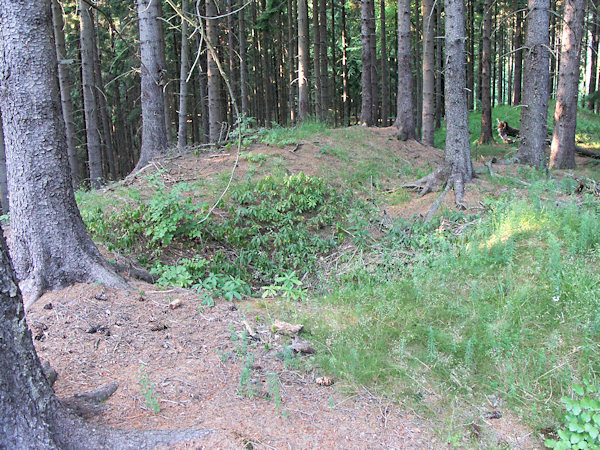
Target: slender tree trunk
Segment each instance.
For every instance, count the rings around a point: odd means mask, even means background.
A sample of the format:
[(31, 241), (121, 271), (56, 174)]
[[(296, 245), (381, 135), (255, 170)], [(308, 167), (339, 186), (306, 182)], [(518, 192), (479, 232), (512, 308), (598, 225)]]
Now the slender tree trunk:
[(239, 95), (238, 80), (239, 78), (238, 73), (238, 69), (235, 40), (236, 33), (235, 32), (235, 18), (238, 16), (231, 13), (235, 8), (233, 0), (227, 0), (227, 9), (228, 15), (227, 19), (228, 37), (229, 72), (229, 82), (235, 98), (231, 99), (232, 105), (234, 100), (238, 106), (240, 104), (238, 96)]
[(369, 0), (370, 15), (369, 22), (369, 45), (371, 62), (370, 60), (371, 80), (371, 118), (372, 123), (375, 127), (378, 125), (379, 115), (379, 84), (377, 72), (377, 48), (376, 23), (375, 4), (374, 0)]
[(299, 87), (298, 102), (298, 121), (304, 121), (309, 115), (309, 82), (308, 78), (309, 56), (308, 31), (308, 13), (307, 0), (298, 0), (298, 83)]
[(423, 0), (423, 90), (422, 131), (423, 142), (428, 145), (433, 146), (434, 140), (434, 130), (435, 108), (434, 94), (435, 82), (435, 64), (434, 41), (435, 30), (434, 25), (434, 21), (433, 0)]
[(91, 14), (91, 6), (83, 0), (80, 0), (80, 27), (82, 74), (82, 82), (88, 156), (90, 179), (92, 188), (96, 189), (100, 187), (103, 178), (100, 134), (98, 112), (98, 107), (96, 101), (95, 79), (94, 72), (93, 39), (93, 20)]
[(319, 13), (319, 0), (312, 0), (313, 9), (313, 17), (312, 15), (313, 29), (313, 68), (314, 84), (315, 90), (314, 95), (315, 115), (318, 120), (323, 120), (323, 113), (321, 101), (322, 97), (321, 86), (321, 67), (320, 62), (321, 58), (320, 43), (321, 39), (320, 38)]
[(287, 36), (286, 49), (287, 53), (286, 55), (287, 69), (288, 95), (287, 99), (288, 103), (288, 112), (289, 114), (286, 120), (293, 124), (295, 121), (295, 84), (294, 80), (295, 66), (295, 56), (296, 54), (294, 46), (295, 37), (293, 23), (294, 23), (293, 16), (294, 18), (293, 7), (294, 2), (291, 0), (287, 0)]
[(514, 68), (513, 98), (513, 105), (521, 105), (522, 69), (522, 57), (523, 53), (522, 46), (522, 38), (523, 30), (522, 32), (523, 12), (521, 11), (516, 14), (515, 44), (516, 50), (514, 54), (515, 61)]
[(467, 34), (466, 46), (467, 52), (467, 101), (468, 109), (472, 111), (474, 104), (474, 80), (475, 70), (474, 55), (475, 57), (474, 48), (474, 42), (475, 38), (474, 33), (474, 0), (467, 0), (467, 16), (466, 20)]
[(362, 47), (362, 64), (361, 75), (362, 101), (360, 117), (360, 124), (364, 126), (373, 126), (372, 103), (373, 105), (372, 92), (372, 81), (371, 61), (370, 32), (371, 29), (369, 21), (374, 19), (371, 17), (370, 0), (361, 0), (361, 25)]
[(3, 56), (0, 60), (0, 78), (2, 82), (0, 100), (5, 138), (10, 198), (11, 254), (15, 269), (30, 303), (38, 298), (45, 290), (62, 288), (75, 282), (103, 281), (115, 287), (126, 287), (125, 282), (115, 274), (100, 254), (88, 234), (77, 207), (73, 191), (68, 160), (64, 120), (61, 115), (56, 53), (53, 41), (50, 2), (40, 1), (23, 2), (7, 0), (0, 3), (0, 38), (3, 43)]
[(72, 181), (74, 190), (78, 188), (80, 180), (80, 167), (75, 144), (75, 125), (73, 115), (73, 106), (71, 98), (72, 85), (71, 84), (67, 62), (64, 29), (64, 22), (61, 8), (57, 0), (52, 0), (52, 8), (55, 43), (58, 62), (58, 71), (62, 111), (65, 123), (68, 155)]
[[(550, 97), (554, 99), (554, 81), (556, 77), (556, 73), (558, 64), (558, 60), (555, 56), (557, 47), (558, 47), (557, 42), (559, 34), (556, 31), (556, 15), (551, 13), (550, 16), (550, 35), (549, 39), (551, 48), (550, 49), (550, 70), (548, 84), (548, 89)], [(550, 11), (557, 12), (557, 0), (550, 0)]]
[[(441, 39), (436, 39), (436, 43), (435, 56), (436, 62), (435, 66), (437, 69), (435, 80), (435, 128), (438, 129), (441, 127), (441, 121), (443, 113), (444, 98), (443, 89), (443, 73), (442, 69), (443, 65), (443, 44)], [(441, 14), (442, 6), (441, 2), (437, 2), (436, 7), (436, 34), (439, 38), (443, 35)]]
[(481, 136), (479, 142), (480, 144), (493, 142), (492, 129), (491, 104), (491, 38), (491, 20), (492, 0), (485, 0), (484, 6), (482, 46), (482, 59), (481, 64), (482, 68), (481, 81)]
[(327, 0), (320, 0), (319, 7), (319, 25), (320, 29), (319, 33), (320, 41), (320, 54), (321, 96), (321, 106), (323, 114), (322, 120), (326, 121), (330, 121), (329, 113), (330, 103), (329, 86), (330, 82), (328, 66), (327, 43)]
[(410, 0), (398, 0), (398, 49), (397, 53), (398, 69), (397, 115), (394, 126), (398, 128), (396, 135), (400, 140), (416, 139), (415, 126), (413, 92), (413, 79), (411, 61), (411, 17)]
[(549, 46), (549, 0), (529, 0), (528, 4), (526, 37), (525, 46), (527, 50), (524, 57), (523, 105), (521, 109), (521, 128), (519, 146), (516, 158), (520, 163), (532, 165), (540, 169), (546, 167), (545, 143), (546, 139), (546, 123), (548, 106)]
[[(180, 72), (179, 95), (178, 128), (178, 147), (182, 148), (187, 145), (187, 127), (188, 105), (188, 85), (187, 81), (189, 62), (188, 21), (182, 18), (181, 23), (181, 57)], [(183, 14), (186, 14), (188, 9), (188, 0), (182, 0), (182, 10)]]
[(551, 148), (550, 168), (563, 169), (570, 169), (575, 167), (575, 133), (577, 113), (578, 88), (579, 80), (580, 57), (583, 38), (583, 26), (586, 2), (585, 0), (566, 0), (561, 43), (561, 61), (558, 84), (557, 98), (554, 116), (554, 131)]
[(346, 9), (343, 1), (341, 6), (342, 18), (342, 37), (341, 35), (342, 43), (342, 86), (343, 94), (342, 92), (343, 108), (343, 126), (349, 126), (350, 110), (350, 104), (348, 80), (348, 59), (347, 50), (348, 44), (347, 40), (346, 19)]
[[(598, 12), (599, 3), (598, 0), (590, 0), (590, 6), (592, 10), (592, 23), (590, 26), (592, 37), (591, 44), (590, 74), (590, 82), (588, 88), (588, 95), (590, 96), (596, 91), (598, 67), (598, 53), (600, 50), (599, 46), (600, 40), (600, 16)], [(587, 104), (587, 109), (593, 111), (595, 107), (593, 99), (588, 99)]]
[[(220, 76), (215, 58), (216, 56), (209, 51), (207, 56), (208, 60), (208, 106), (209, 128), (209, 142), (214, 143), (218, 142), (221, 136), (221, 130), (223, 122), (223, 112), (221, 107), (220, 88)], [(207, 34), (206, 38), (215, 50), (218, 44), (218, 20), (211, 17), (217, 16), (217, 12), (215, 0), (206, 0), (206, 16), (210, 18), (207, 21)]]
[(385, 0), (380, 0), (380, 31), (381, 53), (381, 110), (382, 126), (387, 127), (389, 124), (390, 111), (389, 102), (389, 81), (390, 77), (388, 52), (387, 45), (387, 41)]
[(245, 8), (238, 13), (239, 14), (238, 33), (239, 31), (238, 39), (240, 59), (240, 85), (241, 107), (241, 112), (246, 118), (249, 114), (247, 84), (247, 73), (246, 50), (246, 41), (245, 18)]
[(496, 37), (498, 51), (497, 78), (496, 80), (497, 86), (497, 103), (500, 105), (504, 104), (503, 88), (504, 68), (504, 62), (503, 58), (504, 50), (504, 40), (503, 27), (501, 26), (497, 28)]

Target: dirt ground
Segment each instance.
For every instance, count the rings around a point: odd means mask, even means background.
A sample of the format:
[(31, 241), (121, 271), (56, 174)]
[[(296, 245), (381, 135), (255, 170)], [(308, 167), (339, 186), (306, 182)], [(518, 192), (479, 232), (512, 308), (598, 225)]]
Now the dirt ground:
[[(349, 394), (337, 380), (332, 386), (318, 385), (317, 378), (323, 375), (312, 369), (291, 368), (280, 354), (292, 339), (267, 328), (263, 319), (249, 315), (244, 301), (233, 303), (218, 298), (214, 308), (203, 307), (197, 293), (177, 288), (164, 289), (131, 280), (131, 291), (115, 291), (99, 285), (79, 284), (63, 290), (46, 294), (26, 313), (39, 356), (58, 371), (59, 377), (54, 387), (59, 397), (68, 397), (113, 381), (119, 382), (119, 389), (106, 403), (107, 409), (93, 420), (98, 424), (124, 429), (209, 429), (211, 434), (200, 441), (180, 444), (177, 448), (446, 448), (451, 445), (432, 430), (430, 422), (406, 411), (402, 404), (371, 392), (366, 388)], [(246, 151), (261, 152), (280, 159), (289, 172), (320, 175), (362, 162), (381, 151), (389, 151), (419, 167), (435, 167), (443, 152), (414, 142), (403, 143), (391, 138), (393, 128), (364, 130), (369, 136), (359, 155), (350, 149), (350, 160), (343, 161), (320, 150), (340, 139), (335, 134), (283, 148), (255, 145)], [(236, 155), (234, 149), (228, 154), (180, 155), (156, 162), (146, 169), (146, 173), (161, 171), (161, 176), (166, 183), (203, 178), (209, 180), (232, 169)], [(494, 436), (494, 446), (502, 448), (534, 448), (540, 444), (516, 418), (505, 415), (502, 419), (484, 421)], [(423, 197), (411, 192), (409, 199), (400, 205), (383, 205), (387, 215), (405, 217), (424, 216), (438, 195), (434, 193)], [(482, 196), (498, 188), (480, 179), (467, 188), (466, 204), (476, 211)], [(399, 188), (400, 176), (381, 180), (379, 190), (393, 191)], [(243, 179), (251, 165), (241, 158), (234, 177)], [(450, 192), (442, 205), (453, 209), (454, 197)], [(250, 353), (255, 358), (244, 375), (244, 362)], [(129, 184), (142, 183), (140, 176), (127, 180)], [(311, 356), (299, 354), (296, 359), (302, 361)], [(510, 170), (505, 166), (496, 168), (500, 173)], [(173, 302), (180, 303), (178, 308), (169, 307)], [(151, 410), (153, 401), (160, 410)]]

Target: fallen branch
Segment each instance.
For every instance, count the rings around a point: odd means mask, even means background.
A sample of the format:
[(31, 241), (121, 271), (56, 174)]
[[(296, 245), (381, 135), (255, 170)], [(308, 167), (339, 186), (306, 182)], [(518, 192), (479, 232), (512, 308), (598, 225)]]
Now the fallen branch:
[(597, 153), (583, 148), (576, 145), (575, 150), (576, 154), (582, 156), (600, 160), (600, 153)]

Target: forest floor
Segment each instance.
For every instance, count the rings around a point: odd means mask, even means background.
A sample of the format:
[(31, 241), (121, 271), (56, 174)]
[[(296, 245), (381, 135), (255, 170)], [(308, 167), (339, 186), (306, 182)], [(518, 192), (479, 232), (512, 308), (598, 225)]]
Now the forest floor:
[[(216, 297), (214, 307), (203, 307), (198, 292), (177, 287), (160, 287), (131, 280), (132, 291), (118, 291), (98, 285), (81, 284), (56, 292), (47, 293), (28, 311), (27, 317), (40, 358), (50, 363), (60, 375), (54, 387), (59, 397), (67, 397), (115, 380), (120, 383), (117, 391), (106, 403), (106, 412), (91, 420), (99, 424), (125, 429), (169, 429), (198, 428), (214, 430), (202, 441), (181, 444), (178, 448), (442, 448), (460, 443), (436, 432), (435, 422), (421, 414), (418, 408), (367, 384), (351, 385), (323, 371), (314, 362), (312, 352), (328, 351), (300, 338), (274, 331), (273, 320), (289, 320), (288, 316), (277, 317), (279, 309), (267, 298), (229, 301)], [(342, 186), (370, 202), (377, 200), (382, 222), (399, 218), (415, 220), (425, 215), (440, 193), (421, 196), (401, 188), (401, 183), (413, 181), (434, 169), (442, 157), (442, 151), (413, 142), (403, 143), (393, 138), (393, 128), (370, 129), (349, 128), (330, 130), (292, 140), (273, 134), (245, 149), (234, 176), (234, 183), (252, 176), (260, 177), (278, 167), (291, 174), (302, 173), (322, 177), (334, 185), (342, 178), (348, 182)], [(227, 185), (236, 154), (234, 146), (217, 153), (185, 153), (156, 161), (135, 177), (104, 189), (108, 196), (124, 187), (143, 187), (149, 174), (159, 177), (167, 187), (183, 182), (201, 182), (214, 196)], [(483, 435), (482, 447), (517, 448), (540, 448), (540, 438), (523, 420), (492, 397), (474, 407), (481, 421), (462, 424), (474, 440)], [(465, 203), (473, 215), (485, 209), (482, 200), (490, 195), (499, 196), (510, 189), (494, 183), (493, 177), (516, 178), (517, 167), (495, 165), (493, 176), (483, 163), (491, 158), (474, 154), (474, 166), (483, 175), (467, 188)], [(190, 254), (184, 246), (175, 246), (165, 253), (167, 260), (175, 261)], [(454, 210), (454, 195), (446, 195), (440, 211)], [(584, 175), (589, 161), (577, 159)], [(103, 247), (106, 257), (119, 257)], [(448, 421), (456, 411), (446, 411)], [(498, 145), (499, 154), (508, 148)]]

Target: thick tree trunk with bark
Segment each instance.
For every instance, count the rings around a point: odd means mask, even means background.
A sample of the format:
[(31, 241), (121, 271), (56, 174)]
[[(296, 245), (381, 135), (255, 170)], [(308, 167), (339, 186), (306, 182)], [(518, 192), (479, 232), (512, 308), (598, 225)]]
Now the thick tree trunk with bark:
[(72, 88), (67, 63), (64, 29), (64, 22), (61, 7), (57, 0), (52, 0), (52, 8), (55, 43), (58, 62), (58, 69), (59, 83), (61, 95), (61, 103), (63, 116), (65, 123), (68, 155), (71, 171), (71, 175), (74, 189), (78, 188), (80, 180), (80, 167), (75, 144), (75, 125), (73, 117), (73, 106), (71, 98), (71, 92)]
[(523, 12), (519, 10), (516, 14), (515, 44), (515, 48), (514, 59), (515, 57), (514, 70), (513, 95), (513, 105), (521, 105), (522, 87), (522, 57), (523, 53), (522, 44), (522, 33)]
[[(187, 79), (188, 75), (189, 57), (188, 30), (188, 21), (182, 18), (181, 23), (181, 57), (180, 72), (179, 95), (178, 128), (178, 147), (183, 148), (187, 143), (187, 128), (188, 86)], [(188, 0), (182, 0), (182, 13), (186, 14), (188, 7)]]
[[(209, 143), (216, 143), (220, 139), (223, 121), (223, 112), (221, 106), (221, 98), (220, 75), (217, 64), (215, 60), (216, 55), (214, 55), (208, 50), (208, 105), (209, 127)], [(218, 24), (217, 19), (207, 19), (207, 40), (215, 50), (218, 44)], [(217, 12), (215, 0), (206, 0), (206, 16), (210, 18), (217, 16)]]
[(397, 53), (398, 71), (397, 108), (397, 115), (394, 126), (398, 128), (396, 135), (400, 140), (416, 139), (414, 113), (413, 88), (413, 80), (411, 60), (411, 17), (410, 0), (398, 0), (398, 49)]
[(126, 287), (124, 280), (113, 272), (107, 262), (103, 259), (89, 236), (79, 213), (72, 188), (58, 86), (56, 52), (53, 44), (50, 2), (39, 0), (34, 2), (4, 1), (0, 3), (0, 39), (2, 47), (0, 109), (3, 114), (10, 198), (11, 254), (16, 271), (26, 293), (33, 301), (45, 290), (62, 288), (72, 283), (100, 281), (116, 287)]
[(554, 132), (551, 147), (550, 168), (565, 169), (575, 168), (575, 134), (577, 111), (580, 59), (581, 49), (583, 41), (583, 28), (586, 0), (566, 0), (561, 43), (561, 53), (557, 95), (554, 117)]
[(360, 124), (364, 126), (373, 126), (372, 107), (373, 102), (372, 95), (372, 81), (371, 60), (370, 33), (371, 29), (369, 21), (374, 19), (371, 15), (370, 0), (361, 0), (361, 17), (362, 59), (361, 77), (362, 99), (360, 119)]
[(307, 0), (298, 0), (298, 84), (299, 88), (298, 101), (298, 121), (304, 121), (309, 115), (309, 82), (308, 78), (309, 56), (308, 31), (308, 13)]
[(168, 143), (166, 124), (165, 103), (163, 85), (165, 70), (162, 61), (159, 23), (158, 19), (159, 15), (160, 2), (152, 0), (137, 0), (141, 49), (141, 95), (142, 117), (142, 141), (139, 161), (136, 166), (136, 170), (142, 168), (153, 158), (165, 153)]
[(473, 176), (468, 125), (468, 112), (466, 90), (465, 19), (465, 7), (464, 0), (445, 0), (446, 28), (445, 38), (446, 44), (445, 89), (445, 108), (447, 129), (445, 147), (444, 160), (434, 172), (413, 184), (405, 185), (409, 187), (414, 187), (422, 190), (422, 195), (432, 191), (444, 185), (453, 187), (455, 192), (455, 200), (457, 207), (464, 208), (462, 201), (464, 194), (465, 184), (471, 181)]
[(422, 133), (423, 142), (428, 145), (433, 146), (434, 140), (434, 130), (435, 108), (434, 92), (435, 82), (435, 61), (434, 44), (435, 26), (433, 4), (433, 0), (423, 0), (423, 88)]
[(492, 128), (491, 105), (491, 18), (492, 0), (485, 0), (484, 7), (482, 46), (482, 58), (481, 65), (482, 69), (481, 76), (481, 134), (479, 144), (493, 142)]
[(88, 156), (90, 181), (92, 188), (99, 188), (103, 179), (102, 162), (102, 152), (99, 127), (98, 106), (96, 100), (95, 78), (94, 69), (93, 36), (94, 33), (91, 6), (83, 0), (80, 0), (80, 28), (82, 75), (82, 85)]
[(521, 136), (516, 158), (518, 162), (531, 165), (540, 168), (546, 167), (546, 126), (548, 105), (549, 57), (549, 10), (550, 4), (549, 0), (529, 0), (528, 5), (526, 39), (525, 43), (523, 91), (523, 105), (521, 109)]

